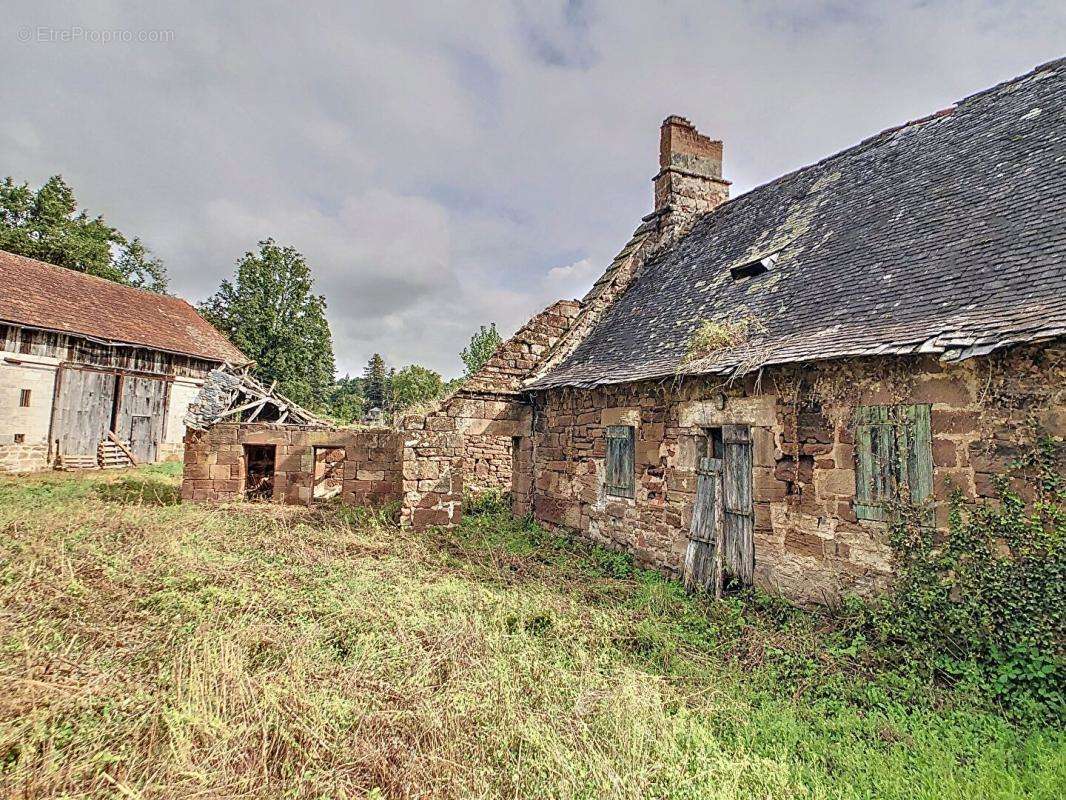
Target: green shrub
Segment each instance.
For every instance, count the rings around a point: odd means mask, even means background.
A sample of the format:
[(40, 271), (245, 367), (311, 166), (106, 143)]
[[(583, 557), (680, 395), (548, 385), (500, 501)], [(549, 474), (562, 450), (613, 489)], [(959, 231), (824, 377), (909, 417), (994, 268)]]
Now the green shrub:
[(463, 513), (467, 515), (509, 514), (511, 505), (509, 495), (499, 490), (488, 490), (477, 493), (471, 493), (463, 498)]

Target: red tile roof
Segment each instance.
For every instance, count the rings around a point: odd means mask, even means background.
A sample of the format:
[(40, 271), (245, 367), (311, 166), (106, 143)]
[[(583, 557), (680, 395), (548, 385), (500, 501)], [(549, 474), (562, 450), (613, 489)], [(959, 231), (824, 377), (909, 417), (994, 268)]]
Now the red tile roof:
[(107, 280), (0, 250), (0, 322), (84, 336), (100, 340), (183, 354), (207, 360), (246, 364), (249, 360), (185, 300), (123, 285)]

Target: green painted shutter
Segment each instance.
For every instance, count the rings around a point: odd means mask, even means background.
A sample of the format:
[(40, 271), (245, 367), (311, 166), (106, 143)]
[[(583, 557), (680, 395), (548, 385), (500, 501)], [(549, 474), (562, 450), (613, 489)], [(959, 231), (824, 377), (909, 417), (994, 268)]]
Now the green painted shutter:
[(933, 471), (931, 448), (930, 405), (903, 405), (899, 406), (859, 406), (856, 411), (856, 496), (854, 507), (858, 519), (887, 520), (889, 503), (901, 499), (905, 486), (912, 505), (919, 505), (931, 498)]
[(921, 503), (931, 499), (933, 492), (933, 469), (931, 440), (930, 405), (915, 405), (907, 407), (910, 441), (907, 472), (912, 502)]
[(903, 474), (908, 486), (910, 503), (914, 507), (925, 506), (921, 522), (926, 525), (934, 524), (930, 502), (933, 498), (933, 468), (931, 446), (930, 405), (906, 405), (901, 408), (904, 424), (899, 427), (906, 439), (900, 449)]
[(886, 406), (861, 406), (856, 409), (856, 498), (854, 504), (855, 515), (860, 519), (880, 521), (885, 519), (885, 510), (882, 505), (886, 492), (891, 491), (891, 474), (885, 455), (894, 451), (892, 431)]

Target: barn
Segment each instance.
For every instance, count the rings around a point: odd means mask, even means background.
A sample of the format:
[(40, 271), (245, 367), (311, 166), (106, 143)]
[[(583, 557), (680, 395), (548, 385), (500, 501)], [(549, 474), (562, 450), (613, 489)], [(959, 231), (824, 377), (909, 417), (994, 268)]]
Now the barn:
[(249, 360), (184, 300), (127, 286), (0, 250), (0, 471), (18, 472), (57, 468), (93, 468), (180, 459), (183, 451), (184, 416), (209, 371), (225, 363), (244, 364)]

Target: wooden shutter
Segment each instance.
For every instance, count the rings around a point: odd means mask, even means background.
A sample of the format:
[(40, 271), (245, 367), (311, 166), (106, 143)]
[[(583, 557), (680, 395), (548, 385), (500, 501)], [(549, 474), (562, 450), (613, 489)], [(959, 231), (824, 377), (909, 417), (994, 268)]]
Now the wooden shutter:
[(607, 426), (606, 431), (606, 454), (605, 487), (607, 494), (632, 498), (634, 494), (634, 466), (635, 428), (631, 426)]
[(903, 498), (905, 488), (912, 504), (918, 505), (932, 496), (932, 461), (929, 405), (904, 405), (900, 406), (861, 406), (856, 409), (856, 496), (854, 506), (858, 519), (881, 521), (888, 519), (888, 504)]
[(900, 466), (899, 471), (908, 488), (909, 498), (912, 505), (921, 505), (932, 498), (933, 488), (933, 470), (931, 444), (930, 405), (903, 405), (899, 409), (902, 424), (898, 428), (900, 440)]
[(880, 504), (885, 498), (887, 472), (883, 454), (894, 451), (893, 443), (884, 441), (889, 437), (893, 439), (887, 413), (888, 406), (859, 406), (856, 410), (856, 494), (854, 509), (858, 519), (883, 520), (885, 510)]

